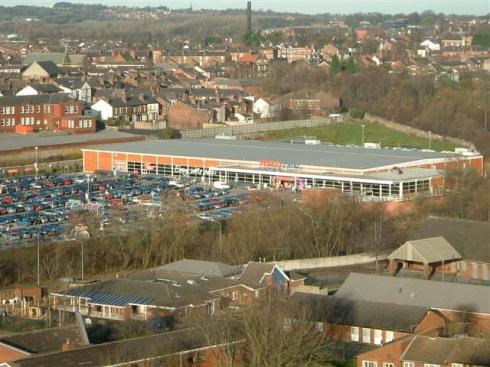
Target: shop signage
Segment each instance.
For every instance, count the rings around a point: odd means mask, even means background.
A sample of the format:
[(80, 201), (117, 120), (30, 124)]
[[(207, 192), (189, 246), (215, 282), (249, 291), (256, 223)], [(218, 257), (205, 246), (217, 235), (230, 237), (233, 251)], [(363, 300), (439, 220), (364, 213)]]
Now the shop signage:
[(294, 163), (270, 160), (261, 160), (259, 165), (265, 167), (278, 168), (295, 169), (299, 169), (300, 165)]

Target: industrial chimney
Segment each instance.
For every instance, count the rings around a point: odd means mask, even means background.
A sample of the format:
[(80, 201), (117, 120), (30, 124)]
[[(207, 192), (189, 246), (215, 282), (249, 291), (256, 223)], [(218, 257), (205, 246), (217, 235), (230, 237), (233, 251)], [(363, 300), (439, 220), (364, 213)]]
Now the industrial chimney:
[(248, 1), (247, 4), (247, 34), (250, 34), (252, 31), (252, 6), (251, 1)]

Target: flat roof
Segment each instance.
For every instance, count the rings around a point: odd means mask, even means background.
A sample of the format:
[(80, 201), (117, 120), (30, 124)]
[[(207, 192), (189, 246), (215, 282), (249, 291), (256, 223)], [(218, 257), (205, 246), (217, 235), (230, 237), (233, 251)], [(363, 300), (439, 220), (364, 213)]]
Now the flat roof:
[(96, 147), (86, 150), (96, 150), (112, 152), (119, 152), (141, 154), (207, 158), (208, 159), (257, 162), (263, 160), (272, 160), (307, 166), (329, 167), (334, 169), (361, 170), (375, 169), (380, 167), (401, 166), (417, 161), (449, 159), (454, 158), (464, 158), (462, 154), (431, 152), (416, 150), (376, 149), (330, 145), (316, 145), (294, 144), (279, 142), (248, 140), (194, 139), (176, 139), (174, 140), (156, 140), (118, 144)]

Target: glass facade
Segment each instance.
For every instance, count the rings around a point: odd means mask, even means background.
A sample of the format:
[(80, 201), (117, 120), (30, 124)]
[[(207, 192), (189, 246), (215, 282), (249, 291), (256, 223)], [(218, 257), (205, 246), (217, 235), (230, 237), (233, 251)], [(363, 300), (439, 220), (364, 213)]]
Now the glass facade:
[(318, 177), (302, 177), (300, 172), (295, 177), (288, 173), (268, 171), (261, 172), (260, 169), (251, 169), (247, 171), (237, 168), (236, 172), (231, 168), (221, 169), (223, 168), (207, 169), (177, 165), (159, 164), (149, 164), (133, 161), (129, 161), (127, 165), (127, 170), (134, 173), (141, 174), (149, 173), (167, 176), (174, 176), (204, 178), (203, 180), (215, 181), (219, 181), (256, 184), (271, 187), (282, 185), (286, 187), (291, 187), (295, 185), (299, 188), (328, 188), (344, 192), (349, 192), (364, 197), (393, 198), (405, 198), (419, 194), (430, 193), (431, 189), (430, 178), (424, 179), (415, 179), (391, 183), (382, 182), (378, 183), (372, 182), (363, 182), (354, 178), (337, 179), (323, 178), (319, 175)]

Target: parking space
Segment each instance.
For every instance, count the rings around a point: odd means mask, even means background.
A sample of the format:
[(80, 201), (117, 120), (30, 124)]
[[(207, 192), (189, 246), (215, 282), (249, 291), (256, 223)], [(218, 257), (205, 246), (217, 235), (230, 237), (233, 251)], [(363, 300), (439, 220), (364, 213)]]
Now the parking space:
[[(28, 246), (38, 239), (46, 238), (52, 241), (69, 239), (74, 226), (80, 223), (91, 224), (93, 228), (102, 231), (125, 226), (129, 228), (131, 224), (157, 217), (163, 217), (167, 211), (176, 209), (194, 219), (206, 221), (225, 220), (242, 211), (241, 206), (253, 201), (251, 193), (238, 188), (207, 186), (188, 178), (174, 179), (167, 177), (152, 175), (135, 176), (130, 174), (123, 174), (116, 177), (104, 174), (90, 176), (80, 173), (71, 175), (33, 176), (0, 179), (0, 249), (15, 247)], [(96, 215), (85, 215), (91, 211)]]

